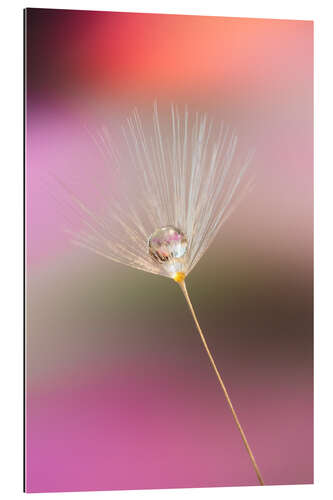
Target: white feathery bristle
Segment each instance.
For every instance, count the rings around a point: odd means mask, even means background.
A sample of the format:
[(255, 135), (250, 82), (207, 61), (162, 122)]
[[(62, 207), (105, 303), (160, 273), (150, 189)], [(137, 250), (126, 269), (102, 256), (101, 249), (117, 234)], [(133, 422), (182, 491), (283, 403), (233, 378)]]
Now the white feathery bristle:
[[(182, 111), (173, 104), (166, 119), (160, 116), (155, 102), (150, 123), (143, 122), (137, 109), (129, 116), (122, 129), (123, 146), (121, 152), (115, 148), (115, 142), (106, 126), (93, 137), (105, 157), (107, 165), (103, 193), (103, 209), (97, 211), (91, 209), (71, 193), (72, 201), (80, 211), (85, 229), (73, 235), (73, 242), (114, 261), (155, 274), (171, 277), (178, 272), (188, 275), (206, 251), (239, 198), (240, 191), (248, 186), (241, 182), (251, 159), (250, 154), (241, 165), (234, 162), (237, 137), (222, 123), (217, 123), (205, 113), (191, 112), (186, 108)], [(187, 239), (186, 253), (180, 259), (171, 255), (165, 263), (152, 258), (148, 245), (150, 236), (159, 229), (168, 226), (178, 229)], [(107, 182), (116, 183), (116, 189), (110, 189), (108, 195)]]

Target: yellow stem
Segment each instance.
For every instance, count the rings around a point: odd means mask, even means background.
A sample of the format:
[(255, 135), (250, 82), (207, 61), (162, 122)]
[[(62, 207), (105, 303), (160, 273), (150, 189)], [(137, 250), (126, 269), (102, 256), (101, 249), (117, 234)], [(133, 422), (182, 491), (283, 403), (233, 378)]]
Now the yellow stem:
[(226, 388), (219, 372), (216, 366), (215, 362), (211, 353), (209, 349), (203, 333), (200, 326), (194, 310), (193, 306), (189, 297), (184, 279), (180, 280), (175, 280), (179, 285), (184, 295), (192, 315), (203, 344), (210, 360), (211, 364), (213, 368), (223, 391), (229, 407), (232, 413), (234, 420), (239, 431), (256, 473), (257, 477), (259, 481), (260, 485), (264, 485), (262, 477), (244, 432), (242, 428), (238, 418), (235, 410), (233, 406)]

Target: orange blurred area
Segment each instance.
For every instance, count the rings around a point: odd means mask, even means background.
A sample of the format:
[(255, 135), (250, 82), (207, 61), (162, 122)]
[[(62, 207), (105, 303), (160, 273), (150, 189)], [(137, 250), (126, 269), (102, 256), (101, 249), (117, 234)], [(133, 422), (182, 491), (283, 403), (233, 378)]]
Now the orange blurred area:
[(84, 88), (95, 87), (107, 93), (112, 89), (121, 94), (136, 92), (144, 96), (152, 93), (180, 95), (212, 92), (220, 95), (267, 92), (267, 87), (286, 87), (291, 76), (300, 82), (309, 75), (308, 58), (312, 51), (312, 23), (308, 21), (301, 22), (271, 20), (147, 14), (110, 13), (40, 10), (33, 17), (38, 29), (31, 32), (33, 57), (37, 66), (44, 60), (43, 70), (34, 75), (35, 86), (46, 78), (52, 79), (51, 87), (63, 86), (62, 90), (71, 92), (74, 84)]

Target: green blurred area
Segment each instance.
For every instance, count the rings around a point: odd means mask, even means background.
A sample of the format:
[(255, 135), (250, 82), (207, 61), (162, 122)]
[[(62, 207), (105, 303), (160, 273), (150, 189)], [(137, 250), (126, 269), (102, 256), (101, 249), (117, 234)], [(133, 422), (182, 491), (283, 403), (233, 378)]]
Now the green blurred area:
[[(110, 366), (114, 363), (128, 362), (135, 357), (169, 356), (176, 360), (201, 356), (201, 349), (190, 313), (178, 285), (171, 280), (128, 268), (76, 249), (71, 258), (35, 272), (30, 271), (28, 278), (28, 335), (29, 367), (31, 379), (60, 370), (74, 370), (77, 363), (97, 364)], [(240, 362), (259, 363), (263, 370), (273, 364), (293, 363), (297, 366), (308, 365), (312, 371), (312, 265), (298, 267), (288, 260), (261, 257), (227, 244), (214, 244), (187, 279), (188, 290), (208, 341), (215, 353), (222, 356), (224, 364), (233, 359)]]

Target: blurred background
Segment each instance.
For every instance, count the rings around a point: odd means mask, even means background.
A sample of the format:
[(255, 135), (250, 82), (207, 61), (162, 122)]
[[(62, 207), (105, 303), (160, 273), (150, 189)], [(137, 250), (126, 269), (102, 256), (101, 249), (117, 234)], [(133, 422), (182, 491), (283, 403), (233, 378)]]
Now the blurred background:
[(107, 121), (117, 131), (133, 106), (150, 110), (154, 99), (163, 104), (172, 102), (217, 114), (238, 130), (241, 152), (254, 147), (255, 187), (225, 224), (214, 243), (187, 280), (189, 292), (213, 354), (267, 485), (313, 483), (313, 281), (313, 23), (296, 21), (26, 9), (27, 84), (26, 89), (26, 276), (26, 490), (32, 492), (257, 485), (257, 479), (179, 288), (172, 281), (119, 265), (71, 245), (66, 230), (70, 216), (48, 174), (56, 174), (89, 198), (92, 179), (98, 174), (102, 159), (87, 130)]

